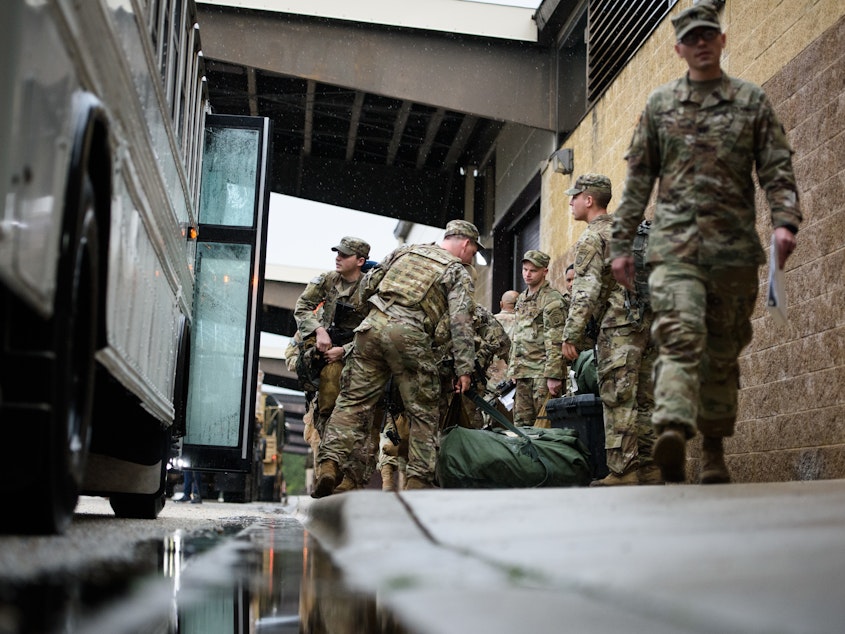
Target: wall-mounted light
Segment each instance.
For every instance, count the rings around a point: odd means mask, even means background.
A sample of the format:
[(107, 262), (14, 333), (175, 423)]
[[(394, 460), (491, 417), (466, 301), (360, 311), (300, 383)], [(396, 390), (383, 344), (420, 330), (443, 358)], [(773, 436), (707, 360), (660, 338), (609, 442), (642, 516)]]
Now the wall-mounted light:
[(562, 174), (572, 174), (574, 171), (574, 151), (570, 148), (564, 148), (554, 152), (551, 156), (552, 165), (554, 172)]

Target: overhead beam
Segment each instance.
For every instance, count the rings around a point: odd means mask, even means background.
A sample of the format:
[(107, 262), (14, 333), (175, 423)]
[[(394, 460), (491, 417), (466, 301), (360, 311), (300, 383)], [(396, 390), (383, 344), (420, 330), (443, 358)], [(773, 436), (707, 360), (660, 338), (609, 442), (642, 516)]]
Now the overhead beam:
[(425, 137), (418, 151), (416, 163), (417, 169), (422, 169), (425, 164), (432, 147), (434, 140), (442, 122), (445, 112), (444, 108), (438, 108), (432, 115), (427, 125)]
[(388, 149), (386, 160), (386, 164), (389, 166), (393, 164), (395, 160), (408, 119), (411, 109), (412, 103), (406, 100), (402, 102), (401, 106), (397, 114), (396, 120), (393, 129), (393, 134)]
[(303, 144), (302, 153), (308, 157), (311, 153), (312, 146), (313, 124), (314, 114), (315, 92), (316, 82), (312, 80), (307, 81), (304, 109)]
[(447, 169), (455, 166), (458, 159), (462, 154), (478, 120), (476, 116), (467, 115), (462, 122), (458, 132), (448, 152), (444, 163)]
[(492, 119), (511, 122), (547, 130), (554, 130), (554, 114), (549, 96), (552, 92), (552, 58), (547, 47), (530, 43), (374, 26), (363, 29), (359, 25), (339, 20), (325, 20), (290, 14), (228, 9), (199, 3), (198, 15), (205, 57), (295, 77), (303, 78)]
[(247, 68), (247, 87), (250, 115), (251, 116), (258, 116), (258, 103), (256, 81), (256, 73), (255, 69), (250, 67), (251, 68)]
[(346, 161), (351, 161), (353, 157), (357, 140), (359, 122), (363, 105), (365, 94), (360, 91), (356, 91), (351, 113), (347, 141), (346, 156)]
[(463, 217), (463, 190), (451, 178), (439, 170), (403, 168), (359, 163), (311, 157), (295, 157), (276, 154), (270, 188), (274, 192), (416, 223), (442, 227), (451, 219)]

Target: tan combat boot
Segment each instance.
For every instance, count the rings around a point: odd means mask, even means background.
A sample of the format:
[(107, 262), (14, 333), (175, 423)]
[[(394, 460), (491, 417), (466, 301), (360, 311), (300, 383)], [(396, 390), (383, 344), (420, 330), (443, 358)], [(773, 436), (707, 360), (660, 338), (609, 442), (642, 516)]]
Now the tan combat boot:
[(396, 486), (394, 480), (394, 468), (391, 464), (386, 464), (381, 468), (382, 488), (383, 491), (396, 491)]
[(318, 475), (311, 497), (316, 498), (322, 498), (331, 495), (337, 485), (339, 484), (343, 477), (338, 464), (332, 460), (326, 460), (319, 463), (317, 471)]
[(638, 469), (637, 474), (639, 485), (660, 485), (665, 484), (660, 469), (657, 465), (652, 463)]
[(354, 480), (347, 475), (344, 474), (341, 482), (334, 488), (333, 493), (342, 493), (348, 491), (353, 490), (358, 488)]
[(407, 480), (405, 487), (404, 486), (405, 490), (428, 489), (433, 488), (430, 484), (426, 482), (422, 479), (416, 476), (410, 476)]
[(712, 437), (704, 436), (702, 440), (702, 456), (701, 461), (700, 484), (711, 484), (730, 483), (731, 479), (724, 459), (723, 440), (721, 437)]
[(685, 430), (679, 425), (668, 425), (656, 440), (653, 452), (653, 460), (660, 468), (663, 478), (667, 482), (684, 482), (686, 478), (685, 468), (686, 464), (686, 457), (685, 453), (686, 443)]
[(637, 470), (630, 470), (621, 475), (610, 472), (605, 478), (593, 481), (588, 485), (591, 487), (626, 486), (635, 485), (639, 484), (637, 473)]

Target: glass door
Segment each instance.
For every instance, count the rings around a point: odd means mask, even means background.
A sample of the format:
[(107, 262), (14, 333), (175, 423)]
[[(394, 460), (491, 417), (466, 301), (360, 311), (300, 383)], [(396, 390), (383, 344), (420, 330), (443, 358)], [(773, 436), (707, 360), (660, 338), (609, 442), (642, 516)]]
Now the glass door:
[(258, 317), (262, 301), (269, 192), (268, 173), (270, 122), (267, 118), (208, 115), (206, 121), (196, 259), (189, 383), (185, 437), (183, 443), (183, 460), (193, 469), (247, 473), (251, 470), (258, 364)]

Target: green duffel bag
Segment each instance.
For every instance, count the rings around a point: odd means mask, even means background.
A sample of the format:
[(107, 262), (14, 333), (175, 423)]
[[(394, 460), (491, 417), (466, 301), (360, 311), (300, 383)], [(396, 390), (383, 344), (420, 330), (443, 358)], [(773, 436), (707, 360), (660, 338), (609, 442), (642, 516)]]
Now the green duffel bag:
[(503, 429), (490, 430), (453, 427), (444, 432), (437, 461), (436, 472), (439, 485), (444, 488), (510, 488), (587, 486), (592, 479), (588, 450), (572, 429), (520, 427), (523, 437)]
[(583, 394), (592, 393), (598, 396), (600, 395), (598, 382), (597, 369), (597, 365), (593, 348), (580, 353), (572, 365), (572, 369), (575, 375), (575, 379), (577, 386), (577, 394)]

